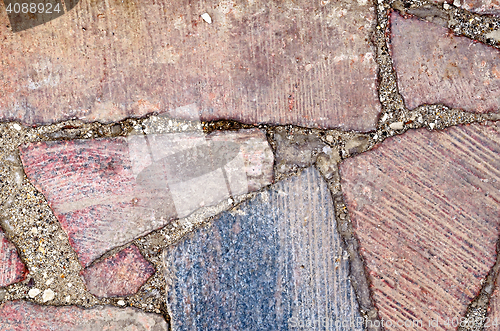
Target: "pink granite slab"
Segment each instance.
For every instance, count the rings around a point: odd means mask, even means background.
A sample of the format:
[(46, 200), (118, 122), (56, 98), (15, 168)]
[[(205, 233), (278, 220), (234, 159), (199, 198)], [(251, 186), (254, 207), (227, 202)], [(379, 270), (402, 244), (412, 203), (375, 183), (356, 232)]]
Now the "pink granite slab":
[(421, 21), (415, 18), (404, 18), (394, 11), (391, 15), (391, 31), (392, 39), (391, 50), (398, 81), (398, 86), (407, 106), (411, 109), (423, 104), (434, 104), (441, 103), (451, 107), (479, 113), (498, 112), (500, 108), (500, 50), (471, 40), (465, 37), (454, 36), (450, 30), (432, 23)]
[[(407, 321), (422, 321), (424, 329), (450, 330), (442, 323), (462, 316), (470, 302), (480, 290), (481, 282), (494, 264), (496, 255), (495, 249), (500, 231), (500, 123), (485, 125), (479, 124), (453, 127), (439, 132), (430, 132), (425, 129), (414, 130), (387, 140), (377, 148), (340, 163), (342, 187), (354, 229), (360, 243), (362, 255), (368, 269), (374, 299), (382, 319), (394, 323), (385, 330), (402, 330), (395, 324)], [(431, 321), (439, 321), (439, 326), (428, 328)]]
[(208, 136), (198, 133), (181, 133), (160, 135), (136, 136), (91, 140), (57, 141), (31, 144), (21, 147), (21, 157), (28, 177), (38, 190), (44, 194), (63, 228), (68, 234), (70, 243), (77, 253), (84, 267), (111, 248), (126, 244), (132, 240), (164, 225), (174, 218), (184, 217), (203, 206), (214, 205), (229, 197), (257, 190), (273, 181), (273, 154), (263, 131), (255, 129), (233, 132), (215, 132)]
[(155, 272), (153, 265), (144, 259), (136, 245), (132, 245), (93, 265), (88, 267), (81, 272), (87, 289), (91, 293), (99, 297), (103, 297), (124, 296), (134, 294)]
[[(118, 0), (102, 1), (81, 0), (71, 11), (45, 24), (17, 33), (12, 33), (6, 14), (0, 17), (0, 120), (16, 119), (29, 124), (47, 123), (75, 117), (87, 120), (112, 121), (129, 116), (139, 116), (156, 111), (170, 111), (194, 103), (201, 120), (233, 119), (248, 123), (294, 124), (315, 127), (337, 127), (365, 131), (374, 129), (380, 108), (377, 96), (377, 69), (369, 37), (375, 26), (374, 6), (368, 1), (267, 1), (261, 0), (249, 2), (208, 0), (198, 1), (157, 1), (149, 0), (130, 2)], [(207, 12), (213, 23), (208, 23), (200, 17)]]
[(132, 308), (120, 308), (105, 306), (97, 307), (89, 309), (84, 309), (74, 306), (59, 307), (53, 306), (41, 306), (22, 301), (13, 301), (4, 303), (0, 307), (0, 330), (19, 331), (94, 331), (98, 330), (115, 331), (129, 330), (132, 331), (164, 331), (168, 330), (168, 326), (164, 319), (159, 315), (148, 313)]
[(15, 246), (7, 239), (3, 231), (0, 228), (0, 287), (2, 287), (24, 280), (26, 275), (28, 272), (24, 264), (21, 260), (19, 256)]

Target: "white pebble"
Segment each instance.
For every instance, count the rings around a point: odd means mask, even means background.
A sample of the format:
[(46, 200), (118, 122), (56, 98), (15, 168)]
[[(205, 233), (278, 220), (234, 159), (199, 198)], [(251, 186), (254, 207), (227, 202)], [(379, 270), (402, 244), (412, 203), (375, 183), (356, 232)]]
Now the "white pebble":
[(125, 305), (125, 302), (123, 300), (119, 300), (117, 303), (118, 305), (123, 306)]
[(404, 126), (403, 122), (394, 122), (389, 125), (390, 128), (394, 130), (400, 130), (404, 128)]
[(207, 13), (205, 13), (201, 15), (202, 19), (206, 22), (210, 24), (212, 23), (212, 19), (210, 15)]
[(68, 296), (66, 296), (65, 300), (67, 301), (65, 302), (70, 302), (71, 298), (69, 294)]
[(72, 283), (68, 283), (67, 285), (68, 287), (72, 287)]
[(449, 4), (445, 3), (444, 2), (443, 7), (446, 11), (447, 10), (450, 8)]
[(46, 281), (46, 285), (48, 286), (53, 283), (54, 279), (55, 278), (50, 278), (50, 279)]
[(14, 129), (20, 131), (22, 128), (19, 124), (15, 123), (14, 122), (13, 127)]
[(55, 295), (55, 294), (51, 289), (47, 289), (43, 292), (42, 301), (45, 302), (50, 301), (54, 299)]
[(36, 297), (41, 291), (39, 289), (35, 288), (31, 289), (30, 289), (28, 293), (29, 297), (32, 298)]

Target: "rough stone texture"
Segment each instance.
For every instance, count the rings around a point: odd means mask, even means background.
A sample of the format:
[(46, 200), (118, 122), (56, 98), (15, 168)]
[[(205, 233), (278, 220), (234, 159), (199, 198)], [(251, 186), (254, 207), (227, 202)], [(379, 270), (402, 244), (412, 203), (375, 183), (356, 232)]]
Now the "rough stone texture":
[[(366, 1), (263, 1), (158, 1), (148, 0), (135, 2), (115, 0), (107, 1), (82, 0), (68, 13), (43, 25), (17, 33), (12, 32), (6, 15), (0, 18), (0, 82), (0, 119), (18, 119), (28, 124), (43, 123), (76, 117), (88, 120), (110, 121), (129, 116), (139, 116), (150, 112), (170, 110), (182, 117), (191, 117), (178, 107), (191, 105), (197, 120), (200, 112), (202, 120), (233, 119), (249, 123), (299, 124), (303, 126), (336, 127), (366, 131), (374, 129), (380, 108), (376, 88), (376, 66), (369, 36), (374, 27), (375, 18), (373, 5)], [(199, 16), (207, 11), (214, 23), (208, 24)]]
[(483, 14), (489, 14), (500, 15), (500, 2), (497, 0), (450, 0), (446, 1), (444, 0), (429, 0), (432, 2), (442, 4), (446, 2), (450, 4), (453, 4), (459, 7), (476, 13)]
[(348, 276), (349, 265), (347, 255), (342, 251), (335, 223), (331, 197), (326, 185), (315, 168), (308, 168), (300, 176), (286, 179), (232, 211), (224, 213), (209, 227), (195, 231), (184, 241), (165, 250), (164, 255), (168, 308), (171, 314), (172, 330), (288, 330), (296, 329), (319, 330), (347, 330), (360, 329), (356, 301)]
[(168, 326), (164, 319), (159, 315), (144, 312), (131, 308), (99, 307), (88, 309), (84, 309), (74, 306), (69, 307), (41, 306), (22, 301), (15, 301), (13, 302), (7, 302), (0, 306), (0, 330), (6, 330), (25, 331), (23, 330), (38, 331), (56, 330), (61, 331), (94, 331), (98, 330), (115, 331), (127, 330), (134, 331), (153, 331), (168, 330)]
[(490, 300), (490, 306), (485, 325), (485, 331), (495, 331), (500, 329), (500, 292), (499, 288), (500, 282), (500, 274), (496, 280), (496, 286), (494, 291)]
[[(500, 199), (500, 128), (498, 124), (459, 126), (436, 132), (430, 132), (425, 129), (415, 130), (389, 139), (377, 148), (342, 162), (340, 166), (343, 190), (356, 234), (359, 240), (372, 284), (373, 296), (382, 319), (396, 323), (403, 323), (409, 320), (422, 320), (425, 329), (429, 329), (429, 322), (439, 319), (439, 327), (431, 329), (445, 330), (444, 321), (462, 317), (468, 305), (480, 289), (481, 282), (495, 262), (495, 248), (499, 233), (500, 211), (497, 204)], [(385, 330), (402, 330), (396, 326), (389, 327)]]
[(124, 296), (134, 294), (155, 272), (153, 265), (144, 259), (136, 245), (132, 245), (105, 259), (85, 269), (81, 273), (84, 279), (85, 284), (89, 292), (99, 297), (103, 297)]
[(215, 132), (207, 136), (196, 133), (182, 133), (159, 135), (142, 135), (107, 139), (63, 141), (37, 143), (21, 147), (21, 155), (26, 174), (39, 191), (44, 194), (63, 228), (68, 233), (71, 244), (77, 253), (81, 263), (85, 266), (111, 248), (119, 246), (162, 226), (172, 219), (186, 216), (202, 206), (214, 205), (229, 197), (257, 190), (273, 181), (273, 155), (264, 133), (256, 129), (234, 132)]
[(23, 280), (28, 272), (24, 264), (21, 260), (19, 256), (15, 246), (6, 238), (4, 233), (0, 228), (0, 288)]
[(431, 104), (442, 103), (448, 106), (478, 113), (498, 112), (500, 108), (500, 54), (499, 50), (471, 40), (465, 37), (454, 36), (448, 29), (431, 23), (412, 18), (405, 19), (394, 11), (391, 15), (392, 55), (398, 79), (398, 86), (407, 106), (411, 109), (423, 104)]

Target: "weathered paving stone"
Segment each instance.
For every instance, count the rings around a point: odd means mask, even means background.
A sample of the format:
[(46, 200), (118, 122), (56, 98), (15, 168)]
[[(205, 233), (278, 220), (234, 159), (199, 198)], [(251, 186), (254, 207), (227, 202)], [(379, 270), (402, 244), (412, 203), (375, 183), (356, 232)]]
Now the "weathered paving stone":
[(215, 132), (207, 136), (196, 133), (182, 133), (159, 135), (140, 135), (107, 139), (62, 141), (37, 143), (21, 147), (21, 157), (28, 177), (38, 190), (44, 194), (63, 228), (68, 234), (72, 246), (78, 254), (81, 264), (85, 266), (111, 248), (123, 245), (138, 237), (161, 227), (173, 219), (187, 216), (200, 207), (214, 205), (227, 198), (257, 190), (273, 181), (273, 155), (264, 132), (253, 129), (234, 132)]
[(361, 246), (361, 251), (368, 269), (374, 298), (381, 317), (385, 322), (393, 323), (392, 328), (386, 324), (386, 330), (402, 330), (395, 323), (402, 324), (409, 321), (422, 321), (423, 329), (450, 330), (444, 323), (462, 317), (469, 303), (480, 290), (481, 282), (495, 262), (495, 246), (499, 235), (500, 167), (500, 126), (498, 122), (490, 125), (477, 124), (450, 128), (443, 131), (431, 132), (424, 129), (412, 131), (387, 140), (377, 148), (342, 162), (340, 166), (343, 190), (354, 229)]
[(155, 270), (152, 264), (145, 260), (136, 246), (132, 245), (115, 254), (83, 270), (82, 274), (86, 286), (89, 292), (99, 297), (103, 297), (124, 296), (134, 294), (146, 282), (148, 278), (154, 274)]
[(128, 330), (141, 331), (153, 331), (168, 330), (167, 322), (159, 315), (144, 312), (132, 308), (98, 307), (90, 309), (84, 309), (74, 306), (69, 307), (41, 306), (22, 301), (15, 301), (13, 302), (7, 302), (0, 306), (0, 329), (22, 331), (26, 330), (35, 331), (44, 331), (48, 330), (69, 331), (79, 330), (84, 331), (105, 330), (114, 331)]
[[(177, 108), (195, 104), (196, 120), (232, 119), (248, 123), (296, 124), (311, 127), (338, 127), (365, 131), (374, 129), (380, 108), (376, 87), (377, 70), (369, 37), (375, 25), (374, 6), (368, 1), (340, 1), (302, 0), (241, 2), (229, 0), (179, 1), (153, 1), (125, 2), (120, 0), (102, 1), (81, 0), (70, 12), (48, 23), (17, 33), (12, 33), (6, 14), (0, 18), (0, 81), (0, 120), (17, 119), (29, 124), (44, 123), (76, 117), (86, 120), (112, 121), (128, 116), (140, 116), (147, 113), (170, 110), (185, 118), (190, 116)], [(203, 13), (208, 13), (213, 23), (202, 20)]]
[(296, 329), (319, 330), (346, 330), (361, 329), (355, 296), (348, 277), (349, 266), (347, 256), (341, 249), (340, 238), (336, 229), (331, 197), (326, 185), (315, 168), (308, 168), (299, 176), (286, 179), (232, 211), (224, 213), (208, 227), (194, 232), (184, 241), (164, 250), (165, 275), (167, 284), (167, 303), (171, 316), (172, 330), (292, 330)]
[(15, 246), (6, 238), (4, 233), (0, 228), (0, 288), (20, 281), (24, 279), (27, 273), (27, 270), (24, 264), (21, 260), (19, 256)]
[(498, 112), (500, 108), (500, 51), (496, 49), (464, 37), (454, 36), (450, 30), (432, 23), (421, 21), (415, 18), (405, 19), (394, 11), (391, 15), (392, 44), (391, 48), (394, 64), (398, 79), (398, 86), (407, 106), (411, 109), (423, 104), (434, 104), (441, 103), (451, 107), (479, 113)]

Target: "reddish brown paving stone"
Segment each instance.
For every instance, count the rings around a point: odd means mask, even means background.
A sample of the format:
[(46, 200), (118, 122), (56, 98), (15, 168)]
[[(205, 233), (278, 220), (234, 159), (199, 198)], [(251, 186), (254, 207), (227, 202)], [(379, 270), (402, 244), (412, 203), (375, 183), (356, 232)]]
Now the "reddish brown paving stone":
[[(499, 235), (500, 209), (500, 123), (489, 125), (475, 125), (455, 127), (440, 132), (430, 132), (425, 129), (410, 131), (403, 135), (391, 138), (373, 150), (345, 161), (340, 166), (343, 191), (356, 235), (360, 241), (361, 251), (368, 269), (374, 298), (382, 319), (400, 323), (409, 320), (422, 320), (424, 326), (439, 318), (440, 327), (435, 329), (445, 330), (444, 321), (462, 317), (470, 301), (480, 290), (481, 282), (495, 262), (495, 246)], [(386, 330), (400, 330), (396, 326)]]
[(115, 254), (83, 270), (81, 274), (83, 277), (88, 291), (96, 296), (101, 297), (126, 296), (136, 293), (139, 288), (154, 274), (155, 270), (152, 264), (145, 260), (138, 249), (135, 245), (131, 245)]
[(16, 301), (14, 302), (6, 302), (0, 306), (0, 330), (19, 331), (46, 331), (50, 330), (65, 331), (92, 331), (96, 330), (119, 331), (123, 330), (146, 331), (155, 331), (168, 330), (168, 326), (164, 319), (159, 315), (148, 313), (132, 308), (119, 308), (106, 306), (97, 307), (89, 309), (84, 309), (74, 306), (69, 307), (41, 306), (22, 301)]
[(24, 280), (28, 271), (19, 256), (15, 246), (7, 239), (3, 231), (0, 228), (0, 287), (2, 287)]
[(273, 182), (273, 154), (263, 131), (253, 129), (234, 132), (215, 132), (206, 137), (202, 134), (190, 133), (123, 137), (106, 139), (63, 141), (37, 143), (21, 147), (21, 157), (28, 177), (38, 190), (44, 194), (63, 228), (69, 235), (70, 243), (77, 253), (81, 263), (85, 266), (111, 248), (121, 246), (142, 235), (161, 227), (174, 218), (185, 217), (202, 206), (214, 205), (229, 197), (257, 190)]
[[(0, 18), (0, 76), (2, 83), (0, 90), (0, 119), (18, 119), (28, 124), (45, 123), (75, 117), (87, 120), (111, 121), (158, 111), (172, 110), (195, 103), (201, 114), (201, 120), (233, 119), (248, 123), (298, 124), (303, 126), (336, 127), (365, 131), (374, 129), (380, 109), (376, 86), (377, 69), (369, 37), (375, 25), (374, 9), (370, 1), (255, 1), (250, 3), (231, 1), (156, 1), (148, 0), (137, 2), (81, 0), (73, 10), (55, 20), (28, 30), (12, 34), (6, 14)], [(214, 22), (209, 25), (199, 16), (207, 11)]]
[(465, 37), (454, 36), (448, 29), (431, 23), (412, 18), (405, 19), (394, 11), (391, 15), (392, 44), (391, 48), (394, 64), (398, 79), (398, 86), (407, 106), (411, 109), (423, 104), (433, 104), (442, 103), (448, 106), (478, 113), (498, 112), (500, 108), (500, 54), (499, 50), (471, 40)]

